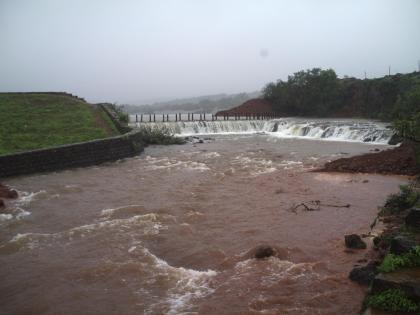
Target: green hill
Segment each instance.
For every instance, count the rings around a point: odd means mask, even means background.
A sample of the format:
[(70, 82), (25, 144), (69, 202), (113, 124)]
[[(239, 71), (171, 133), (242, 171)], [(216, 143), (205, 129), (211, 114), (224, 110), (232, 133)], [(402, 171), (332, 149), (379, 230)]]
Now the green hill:
[(0, 154), (5, 154), (85, 141), (113, 136), (119, 134), (110, 119), (102, 109), (86, 102), (82, 99), (66, 93), (0, 93)]

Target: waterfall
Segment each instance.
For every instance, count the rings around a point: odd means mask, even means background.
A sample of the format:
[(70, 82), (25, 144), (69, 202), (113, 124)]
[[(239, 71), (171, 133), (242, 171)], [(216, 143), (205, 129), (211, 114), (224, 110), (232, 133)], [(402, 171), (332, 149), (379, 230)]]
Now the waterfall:
[(356, 121), (352, 120), (341, 120), (319, 119), (307, 120), (299, 118), (286, 118), (288, 119), (262, 120), (212, 121), (168, 122), (145, 123), (145, 125), (155, 128), (166, 128), (171, 133), (178, 136), (207, 135), (216, 134), (242, 134), (265, 133), (272, 136), (282, 138), (296, 138), (341, 141), (368, 142), (383, 144), (387, 144), (394, 133), (386, 124), (379, 122), (363, 120)]

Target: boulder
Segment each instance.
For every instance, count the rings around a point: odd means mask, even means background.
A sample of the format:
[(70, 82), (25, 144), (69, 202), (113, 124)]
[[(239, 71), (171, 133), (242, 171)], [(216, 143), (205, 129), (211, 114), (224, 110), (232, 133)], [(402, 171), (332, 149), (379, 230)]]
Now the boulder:
[(18, 197), (18, 195), (17, 191), (10, 188), (4, 185), (0, 184), (0, 198), (5, 198), (14, 199)]
[(345, 243), (346, 247), (356, 249), (366, 249), (367, 247), (366, 243), (362, 240), (360, 236), (356, 234), (352, 234), (350, 235), (346, 235), (345, 238)]
[(403, 142), (404, 139), (400, 136), (396, 134), (394, 134), (390, 139), (388, 142), (389, 145), (396, 145), (402, 142)]
[(409, 252), (412, 248), (416, 246), (416, 243), (412, 240), (406, 237), (399, 235), (397, 236), (396, 236), (391, 240), (390, 251), (393, 254), (400, 255)]
[(416, 207), (414, 207), (410, 209), (408, 214), (405, 220), (406, 225), (410, 227), (414, 227), (415, 228), (420, 229), (420, 208)]
[(276, 252), (275, 251), (272, 247), (265, 245), (261, 245), (256, 248), (255, 249), (254, 258), (258, 259), (262, 259), (268, 257), (274, 256)]
[(376, 273), (375, 274), (376, 268), (374, 264), (368, 264), (368, 265), (361, 267), (356, 267), (350, 272), (349, 277), (351, 280), (363, 285), (368, 285), (372, 282), (375, 277)]

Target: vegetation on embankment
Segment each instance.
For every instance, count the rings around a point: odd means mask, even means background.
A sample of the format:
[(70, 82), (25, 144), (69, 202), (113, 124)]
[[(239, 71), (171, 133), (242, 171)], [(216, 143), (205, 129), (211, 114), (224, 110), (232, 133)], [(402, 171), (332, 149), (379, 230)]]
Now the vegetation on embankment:
[(409, 215), (417, 212), (420, 205), (420, 191), (419, 182), (415, 180), (408, 185), (402, 185), (399, 192), (389, 195), (383, 207), (380, 207), (378, 218), (385, 223), (385, 228), (382, 233), (374, 238), (374, 251), (371, 257), (378, 257), (366, 266), (376, 266), (374, 272), (376, 275), (371, 281), (370, 291), (365, 300), (364, 306), (389, 312), (410, 313), (414, 313), (418, 314), (420, 310), (420, 298), (419, 293), (415, 288), (419, 287), (420, 279), (417, 275), (416, 271), (420, 266), (420, 234), (418, 218)]
[(147, 145), (159, 144), (161, 145), (182, 144), (186, 143), (184, 139), (177, 137), (171, 134), (169, 130), (164, 127), (154, 127), (146, 125), (142, 125), (139, 129), (139, 133), (144, 144)]
[(1, 115), (0, 126), (0, 155), (73, 143), (109, 137), (119, 134), (116, 130), (114, 125), (99, 108), (87, 103), (81, 99), (65, 93), (0, 93), (0, 111)]

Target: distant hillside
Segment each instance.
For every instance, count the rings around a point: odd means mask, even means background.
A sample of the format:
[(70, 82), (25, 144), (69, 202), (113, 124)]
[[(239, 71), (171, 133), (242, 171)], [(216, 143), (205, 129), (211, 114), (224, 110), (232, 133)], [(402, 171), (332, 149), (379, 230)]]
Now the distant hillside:
[(101, 109), (86, 102), (81, 98), (65, 93), (0, 93), (0, 111), (1, 115), (0, 126), (0, 154), (4, 154), (36, 149), (102, 138), (119, 134), (110, 120)]
[(250, 99), (260, 96), (261, 92), (254, 92), (250, 93), (242, 93), (229, 95), (225, 94), (210, 95), (190, 98), (180, 99), (144, 105), (121, 105), (126, 112), (133, 114), (138, 113), (153, 113), (172, 112), (211, 113), (215, 113), (221, 110), (230, 108), (234, 106), (237, 106)]

